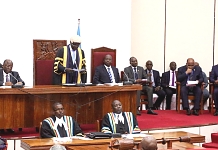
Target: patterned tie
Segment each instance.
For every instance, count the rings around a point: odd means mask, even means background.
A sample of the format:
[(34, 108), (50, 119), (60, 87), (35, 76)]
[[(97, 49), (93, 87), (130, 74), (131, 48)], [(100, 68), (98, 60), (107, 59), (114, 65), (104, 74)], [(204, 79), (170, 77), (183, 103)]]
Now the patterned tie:
[(173, 70), (172, 74), (173, 72), (172, 79), (172, 86), (174, 86), (174, 81), (175, 75)]
[(108, 68), (108, 72), (111, 82), (112, 84), (113, 82), (113, 80), (112, 75), (110, 69), (111, 68)]
[(10, 80), (8, 74), (6, 76), (6, 82), (10, 82)]
[(138, 74), (136, 69), (138, 68), (134, 67), (134, 74), (136, 81), (138, 78)]

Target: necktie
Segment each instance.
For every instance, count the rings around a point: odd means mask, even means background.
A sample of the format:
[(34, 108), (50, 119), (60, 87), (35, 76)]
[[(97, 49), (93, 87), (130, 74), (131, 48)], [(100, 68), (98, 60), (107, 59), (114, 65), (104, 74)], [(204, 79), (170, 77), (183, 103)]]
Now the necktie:
[(10, 80), (8, 74), (6, 76), (6, 82), (10, 82)]
[(138, 74), (136, 69), (138, 68), (134, 67), (134, 74), (136, 81), (138, 78)]
[(111, 83), (113, 83), (113, 79), (111, 73), (110, 68), (108, 68), (108, 72), (110, 79)]
[(175, 75), (173, 70), (172, 74), (173, 72), (172, 77), (172, 86), (174, 86), (174, 81)]

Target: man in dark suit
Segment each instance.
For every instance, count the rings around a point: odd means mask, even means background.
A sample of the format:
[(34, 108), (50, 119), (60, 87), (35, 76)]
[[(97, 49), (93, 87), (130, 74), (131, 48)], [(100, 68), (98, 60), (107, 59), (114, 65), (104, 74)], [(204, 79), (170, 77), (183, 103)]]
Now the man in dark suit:
[(6, 85), (4, 86), (10, 86), (14, 84), (23, 84), (23, 85), (25, 84), (23, 80), (20, 77), (18, 72), (14, 71), (12, 71), (13, 66), (13, 62), (11, 60), (7, 59), (4, 62), (2, 67), (4, 68), (0, 68), (0, 86)]
[[(13, 66), (13, 62), (9, 59), (6, 59), (3, 63), (2, 69), (1, 67), (0, 70), (0, 86), (10, 86), (16, 84), (26, 85), (25, 84), (24, 82), (19, 75), (19, 73), (15, 71), (12, 71)], [(13, 133), (14, 131), (15, 130), (9, 129), (7, 129), (7, 131)], [(0, 133), (3, 133), (4, 131), (4, 129), (0, 129)]]
[[(143, 89), (142, 91), (147, 93), (148, 101), (148, 109), (147, 114), (151, 114), (156, 115), (158, 114), (151, 109), (152, 107), (153, 109), (153, 91), (152, 87), (148, 86), (149, 85), (144, 82), (145, 84), (144, 85), (143, 83), (143, 79), (147, 79), (147, 76), (143, 68), (144, 67), (138, 66), (138, 64), (137, 59), (135, 57), (131, 57), (130, 60), (130, 66), (125, 68), (124, 69), (124, 74), (123, 79), (124, 81), (128, 81), (128, 80), (133, 82), (134, 84), (143, 84), (143, 85)], [(140, 106), (140, 99), (141, 91), (137, 91), (137, 110)], [(140, 113), (138, 110), (137, 113), (137, 115), (140, 115)]]
[[(193, 58), (188, 58), (187, 61), (186, 65), (179, 68), (178, 71), (177, 81), (180, 82), (181, 86), (181, 96), (183, 105), (183, 109), (185, 109), (187, 115), (191, 115), (191, 112), (189, 106), (188, 100), (188, 96), (189, 92), (193, 92), (193, 93), (195, 97), (193, 110), (192, 114), (198, 116), (199, 114), (199, 109), (201, 98), (202, 92), (200, 87), (203, 81), (202, 71), (200, 67), (199, 66), (195, 66)], [(198, 84), (192, 85), (186, 84), (189, 82), (187, 81), (196, 81), (197, 83)]]
[(170, 110), (171, 108), (171, 101), (173, 94), (176, 94), (176, 67), (177, 67), (175, 62), (171, 62), (169, 68), (170, 66), (170, 70), (166, 72), (162, 73), (161, 83), (161, 87), (162, 87), (166, 94), (166, 110)]
[(104, 64), (97, 67), (96, 66), (95, 73), (93, 79), (93, 83), (96, 84), (113, 83), (118, 83), (120, 82), (120, 78), (119, 73), (117, 68), (113, 66), (111, 66), (112, 60), (112, 56), (108, 54), (109, 55), (106, 55), (103, 62)]
[(154, 102), (154, 106), (156, 109), (160, 109), (159, 108), (161, 104), (165, 98), (165, 94), (166, 95), (164, 91), (162, 90), (160, 82), (160, 78), (159, 71), (155, 70), (152, 69), (153, 65), (152, 61), (148, 60), (146, 63), (146, 68), (148, 69), (145, 69), (145, 73), (147, 74), (148, 78), (152, 83), (153, 89), (153, 93), (157, 94), (158, 96), (158, 97), (155, 103)]
[(218, 116), (218, 65), (214, 65), (216, 66), (212, 66), (212, 70), (210, 74), (209, 81), (212, 83), (214, 83), (214, 99), (216, 111), (215, 110), (214, 116)]

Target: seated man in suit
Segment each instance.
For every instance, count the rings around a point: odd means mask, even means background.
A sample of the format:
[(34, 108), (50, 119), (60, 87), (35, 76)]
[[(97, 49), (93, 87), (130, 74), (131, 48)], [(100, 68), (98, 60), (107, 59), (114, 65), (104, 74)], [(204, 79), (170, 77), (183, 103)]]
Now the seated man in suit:
[[(209, 95), (210, 95), (208, 90), (207, 89), (208, 84), (208, 80), (206, 75), (205, 72), (202, 71), (203, 80), (204, 84), (203, 97), (203, 103), (204, 105), (207, 101), (209, 97)], [(199, 63), (197, 62), (195, 62), (195, 65), (199, 66)]]
[(156, 139), (152, 136), (147, 136), (143, 138), (140, 144), (141, 144), (141, 150), (157, 150), (158, 149), (157, 144), (157, 143)]
[[(147, 93), (148, 101), (148, 109), (147, 114), (151, 114), (156, 115), (158, 114), (151, 109), (152, 107), (153, 109), (153, 91), (152, 87), (149, 86), (147, 82), (142, 81), (142, 79), (147, 79), (147, 76), (143, 68), (144, 67), (138, 66), (138, 62), (136, 58), (135, 57), (131, 57), (129, 60), (131, 65), (125, 68), (124, 69), (124, 73), (123, 80), (126, 81), (131, 81), (135, 84), (143, 84), (143, 88), (142, 91)], [(140, 107), (140, 99), (141, 91), (137, 91), (137, 102), (136, 100), (137, 109), (137, 111), (139, 107)], [(138, 111), (137, 112), (137, 115), (140, 115), (140, 112)]]
[(65, 116), (64, 113), (64, 109), (62, 104), (58, 102), (57, 102), (53, 104), (53, 107), (54, 115), (43, 120), (40, 134), (42, 138), (62, 137), (66, 137), (77, 136), (83, 136), (83, 133), (81, 129), (75, 120), (70, 116)]
[(159, 108), (161, 104), (165, 98), (165, 94), (166, 95), (164, 91), (165, 90), (162, 90), (160, 82), (160, 78), (159, 71), (155, 70), (152, 69), (153, 65), (152, 61), (148, 60), (146, 63), (146, 68), (148, 69), (145, 69), (145, 72), (147, 75), (150, 82), (151, 80), (153, 88), (153, 93), (157, 94), (158, 96), (158, 97), (155, 103), (154, 102), (154, 106), (156, 109), (160, 109)]
[(138, 126), (138, 124), (136, 118), (132, 113), (133, 112), (122, 112), (122, 105), (120, 101), (118, 100), (114, 100), (111, 105), (113, 112), (107, 113), (104, 117), (102, 121), (102, 127), (101, 131), (104, 133), (118, 133), (125, 134), (140, 133), (141, 131)]
[(214, 65), (216, 66), (212, 66), (212, 70), (210, 74), (209, 81), (212, 83), (214, 83), (214, 94), (213, 92), (214, 96), (214, 101), (216, 110), (214, 114), (214, 116), (218, 116), (218, 65)]
[(175, 73), (176, 67), (177, 67), (175, 62), (171, 62), (169, 68), (170, 66), (170, 70), (166, 72), (162, 73), (161, 84), (162, 87), (166, 94), (166, 110), (170, 110), (171, 108), (171, 101), (173, 94), (176, 94), (176, 71)]
[(13, 62), (9, 59), (6, 59), (4, 62), (2, 67), (4, 68), (0, 68), (0, 86), (6, 85), (4, 86), (10, 86), (14, 84), (20, 84), (25, 85), (24, 81), (21, 78), (18, 72), (14, 71), (12, 71), (13, 66)]
[(104, 65), (97, 66), (95, 70), (95, 73), (93, 79), (93, 83), (96, 84), (113, 83), (118, 83), (120, 82), (120, 78), (119, 73), (117, 68), (113, 66), (111, 66), (112, 60), (112, 56), (108, 54), (107, 54), (104, 59), (103, 64)]
[[(25, 85), (25, 83), (21, 78), (18, 72), (14, 71), (12, 71), (13, 66), (13, 62), (9, 59), (5, 59), (7, 60), (4, 60), (2, 68), (0, 68), (0, 86), (11, 86), (15, 84)], [(7, 129), (8, 132), (12, 133), (15, 131), (11, 129)], [(0, 129), (0, 133), (4, 133), (4, 129)]]
[[(186, 110), (186, 114), (191, 116), (191, 112), (189, 106), (188, 100), (188, 96), (189, 92), (193, 92), (193, 93), (195, 97), (193, 110), (192, 114), (198, 116), (199, 114), (199, 110), (201, 98), (202, 92), (200, 87), (203, 81), (202, 71), (200, 67), (194, 65), (194, 59), (192, 58), (188, 58), (187, 61), (186, 65), (179, 68), (178, 67), (178, 72), (177, 81), (180, 82), (181, 86), (181, 96), (183, 105), (183, 109)], [(188, 81), (197, 81), (197, 84), (195, 85), (187, 85)]]

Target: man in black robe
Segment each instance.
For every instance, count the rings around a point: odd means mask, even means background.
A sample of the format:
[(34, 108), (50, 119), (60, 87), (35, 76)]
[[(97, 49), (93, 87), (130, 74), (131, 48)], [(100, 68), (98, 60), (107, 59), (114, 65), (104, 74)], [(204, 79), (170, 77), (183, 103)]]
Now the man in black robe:
[(113, 110), (113, 112), (109, 113), (107, 113), (104, 117), (102, 121), (102, 129), (101, 131), (105, 133), (118, 133), (125, 134), (140, 133), (141, 131), (138, 126), (138, 125), (137, 121), (135, 117), (132, 113), (133, 112), (122, 112), (122, 105), (120, 101), (115, 99), (111, 105)]
[(56, 56), (54, 62), (53, 80), (53, 84), (57, 85), (69, 83), (86, 83), (87, 78), (86, 65), (85, 56), (84, 51), (80, 49), (81, 39), (81, 37), (77, 35), (71, 37), (69, 45), (65, 46), (57, 51)]
[(71, 116), (65, 116), (64, 113), (64, 109), (62, 104), (58, 102), (57, 102), (53, 104), (53, 107), (54, 115), (43, 120), (41, 128), (40, 136), (43, 138), (61, 137), (65, 137), (78, 136), (83, 136), (82, 130), (81, 129), (77, 123)]

